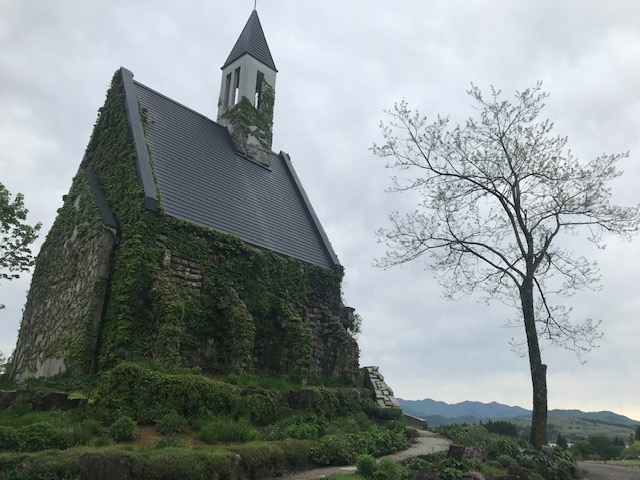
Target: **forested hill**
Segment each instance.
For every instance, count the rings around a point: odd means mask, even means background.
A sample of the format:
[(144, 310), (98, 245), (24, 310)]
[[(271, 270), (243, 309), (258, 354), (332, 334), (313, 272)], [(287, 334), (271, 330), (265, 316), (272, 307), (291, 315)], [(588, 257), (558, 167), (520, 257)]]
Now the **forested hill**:
[[(416, 400), (405, 400), (398, 397), (398, 401), (405, 412), (428, 420), (433, 426), (454, 423), (476, 423), (492, 420), (526, 418), (530, 418), (532, 411), (516, 406), (509, 406), (495, 402), (487, 403), (468, 401), (452, 404), (430, 399)], [(595, 422), (599, 422), (616, 425), (633, 426), (640, 424), (639, 421), (609, 411), (593, 412), (585, 412), (578, 410), (549, 410), (549, 418), (578, 418)]]

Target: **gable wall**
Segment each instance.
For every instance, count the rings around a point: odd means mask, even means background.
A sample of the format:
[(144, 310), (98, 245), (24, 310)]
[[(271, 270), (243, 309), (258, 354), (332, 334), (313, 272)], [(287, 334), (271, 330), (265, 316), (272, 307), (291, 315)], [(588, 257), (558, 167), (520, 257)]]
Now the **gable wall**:
[[(341, 323), (340, 286), (343, 274), (249, 246), (235, 237), (193, 225), (143, 208), (143, 195), (135, 168), (136, 152), (127, 123), (121, 75), (117, 72), (88, 146), (83, 166), (94, 170), (120, 229), (120, 240), (113, 254), (105, 306), (99, 328), (94, 322), (87, 338), (88, 314), (75, 315), (74, 328), (62, 326), (59, 331), (70, 340), (53, 355), (60, 365), (85, 373), (88, 360), (97, 356), (100, 368), (109, 368), (124, 360), (153, 360), (169, 366), (197, 366), (209, 371), (263, 371), (292, 375), (301, 379), (314, 375), (326, 375), (353, 380), (358, 376), (358, 347)], [(64, 240), (56, 236), (44, 250), (35, 271), (60, 269), (60, 248), (64, 248)], [(69, 272), (93, 271), (87, 265), (95, 246), (83, 236), (85, 243), (72, 248), (80, 253), (78, 263), (64, 263)], [(34, 311), (41, 312), (53, 304), (63, 307), (64, 297), (52, 295), (45, 301), (34, 282), (31, 294)], [(38, 314), (23, 323), (23, 329), (42, 330), (47, 325), (46, 314)], [(75, 365), (68, 342), (89, 345), (83, 351), (84, 367)], [(71, 295), (89, 311), (97, 308), (86, 295)], [(39, 368), (30, 373), (44, 376), (54, 373)], [(94, 283), (103, 278), (102, 272), (93, 274)], [(83, 331), (77, 326), (81, 319), (87, 323)], [(101, 251), (110, 253), (110, 246), (105, 246)], [(55, 222), (62, 222), (62, 213)]]
[(84, 173), (80, 171), (75, 177), (70, 191), (39, 253), (23, 316), (17, 345), (13, 357), (11, 375), (17, 379), (35, 376), (49, 376), (68, 370), (78, 374), (89, 374), (94, 358), (99, 324), (115, 238), (113, 232), (103, 225)]

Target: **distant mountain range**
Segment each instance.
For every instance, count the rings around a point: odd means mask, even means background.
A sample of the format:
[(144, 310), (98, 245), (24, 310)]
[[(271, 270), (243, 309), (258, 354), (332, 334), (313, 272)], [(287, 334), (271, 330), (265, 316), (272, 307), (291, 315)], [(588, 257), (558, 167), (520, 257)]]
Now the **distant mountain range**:
[[(525, 428), (531, 417), (531, 411), (517, 406), (509, 406), (495, 402), (487, 403), (468, 401), (452, 404), (430, 399), (418, 400), (406, 400), (397, 398), (404, 412), (424, 419), (432, 426), (456, 424), (477, 424), (481, 422), (500, 420), (508, 420)], [(640, 424), (639, 421), (609, 411), (593, 412), (585, 412), (578, 410), (549, 410), (549, 424), (555, 424), (561, 432), (570, 424), (574, 427), (579, 424), (580, 430), (584, 433), (602, 429), (620, 435), (635, 431), (635, 426)]]

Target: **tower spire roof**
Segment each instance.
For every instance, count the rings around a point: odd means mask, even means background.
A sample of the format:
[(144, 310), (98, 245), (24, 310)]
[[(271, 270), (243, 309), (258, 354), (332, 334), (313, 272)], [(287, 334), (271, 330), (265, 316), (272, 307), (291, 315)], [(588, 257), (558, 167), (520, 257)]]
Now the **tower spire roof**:
[(221, 69), (223, 69), (243, 55), (248, 54), (277, 72), (274, 62), (272, 57), (256, 10), (253, 10), (241, 34), (227, 59)]

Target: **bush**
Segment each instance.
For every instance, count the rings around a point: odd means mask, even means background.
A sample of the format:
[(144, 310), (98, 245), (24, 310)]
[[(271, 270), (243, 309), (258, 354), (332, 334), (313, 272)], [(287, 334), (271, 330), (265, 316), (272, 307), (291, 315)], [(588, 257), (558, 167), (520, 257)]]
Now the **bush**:
[(0, 426), (0, 451), (14, 452), (19, 450), (19, 434), (17, 429), (10, 427)]
[(177, 435), (185, 431), (187, 427), (187, 419), (174, 410), (166, 414), (156, 421), (156, 428), (160, 434), (164, 436)]
[(69, 441), (70, 446), (77, 446), (89, 444), (93, 436), (99, 433), (102, 424), (97, 420), (91, 418), (75, 424), (70, 428)]
[(153, 447), (157, 449), (159, 449), (181, 447), (182, 445), (181, 441), (177, 438), (173, 437), (174, 438), (163, 438), (153, 443)]
[(216, 417), (208, 422), (200, 431), (200, 438), (204, 441), (208, 443), (235, 442), (245, 442), (257, 439), (257, 432), (246, 419), (242, 418), (236, 421), (228, 417)]
[(136, 440), (138, 433), (137, 423), (130, 417), (126, 416), (121, 416), (111, 425), (110, 432), (111, 438), (117, 442)]
[(113, 441), (110, 437), (101, 437), (96, 439), (93, 443), (93, 446), (100, 448), (100, 447), (104, 447), (112, 445)]
[(387, 458), (382, 459), (378, 463), (371, 455), (361, 455), (357, 461), (357, 473), (368, 480), (409, 480), (414, 478), (414, 471), (411, 469), (398, 464)]
[(375, 427), (368, 431), (357, 434), (327, 435), (311, 448), (311, 459), (319, 465), (346, 465), (355, 463), (359, 455), (366, 454), (377, 456), (389, 454), (406, 448), (410, 445), (402, 431), (385, 430)]
[(377, 463), (374, 457), (368, 454), (364, 454), (359, 456), (357, 460), (357, 473), (363, 476), (367, 479), (373, 479), (376, 471), (377, 471)]
[(218, 452), (190, 449), (178, 448), (174, 449), (157, 449), (133, 456), (133, 472), (134, 478), (163, 480), (209, 480), (218, 474), (220, 478), (232, 478), (232, 465), (230, 452)]
[(263, 425), (269, 423), (273, 418), (282, 399), (282, 394), (277, 391), (262, 391), (260, 392), (247, 395), (239, 399), (237, 409), (239, 414), (248, 418), (254, 423)]
[(92, 438), (92, 433), (90, 429), (85, 426), (81, 424), (74, 424), (70, 430), (69, 437), (69, 442), (70, 446), (80, 446), (89, 444)]
[(364, 438), (360, 435), (356, 434), (347, 434), (343, 435), (328, 435), (324, 437), (315, 445), (311, 449), (310, 455), (312, 460), (319, 465), (348, 465), (354, 463), (359, 455), (368, 453), (369, 449)]
[(285, 470), (285, 456), (283, 450), (276, 445), (271, 443), (249, 443), (251, 444), (237, 445), (229, 449), (240, 455), (243, 465), (249, 474), (248, 478), (257, 478), (272, 477), (280, 475)]
[(47, 449), (66, 448), (68, 443), (67, 437), (60, 431), (50, 424), (45, 422), (39, 422), (19, 428), (7, 427), (0, 427), (0, 450), (18, 452), (34, 452)]
[(499, 464), (503, 467), (505, 468), (516, 462), (515, 459), (510, 456), (506, 454), (500, 454), (496, 459)]
[(155, 419), (159, 418), (169, 410), (174, 410), (188, 418), (210, 414), (229, 415), (237, 409), (239, 398), (239, 388), (223, 382), (215, 381), (201, 375), (188, 374), (171, 374), (154, 371), (131, 362), (122, 362), (102, 376), (97, 391), (97, 403), (104, 409), (117, 415), (127, 415), (141, 422), (151, 422)]
[(0, 472), (4, 473), (7, 480), (74, 480), (80, 478), (80, 459), (81, 453), (76, 449), (63, 451), (51, 450), (28, 454), (0, 454)]
[(287, 438), (305, 440), (317, 439), (325, 434), (327, 427), (327, 421), (313, 413), (298, 413), (284, 419), (268, 427), (265, 431), (265, 437), (270, 440), (282, 440)]
[(285, 461), (290, 470), (300, 469), (304, 466), (310, 464), (310, 456), (311, 442), (303, 440), (294, 440), (291, 439), (277, 442), (270, 442), (274, 445), (276, 445), (283, 450)]
[(335, 434), (344, 433), (359, 433), (370, 430), (374, 426), (374, 422), (363, 412), (359, 412), (357, 413), (338, 418), (332, 421), (327, 427), (327, 433)]
[(413, 477), (412, 473), (406, 468), (387, 458), (382, 458), (378, 464), (375, 479), (378, 480), (409, 480)]
[(378, 421), (384, 422), (394, 420), (403, 420), (403, 415), (401, 408), (385, 408), (381, 406), (377, 403), (370, 399), (363, 404), (363, 411), (371, 418)]

